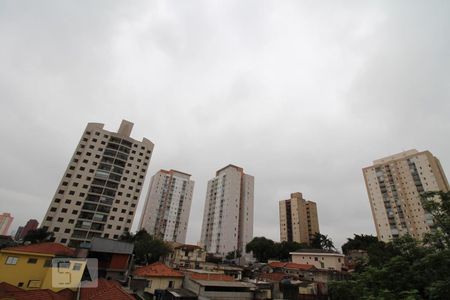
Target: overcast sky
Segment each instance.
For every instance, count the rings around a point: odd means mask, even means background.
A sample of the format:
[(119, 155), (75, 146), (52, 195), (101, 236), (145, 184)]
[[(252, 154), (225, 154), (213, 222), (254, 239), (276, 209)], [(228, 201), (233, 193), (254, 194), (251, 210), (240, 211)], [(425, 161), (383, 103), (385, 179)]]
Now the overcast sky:
[(255, 177), (255, 212), (254, 235), (279, 240), (278, 201), (299, 190), (305, 198), (317, 202), (321, 232), (329, 235), (338, 246), (355, 233), (375, 233), (361, 169), (376, 159), (409, 149), (429, 150), (441, 160), (445, 171), (450, 174), (450, 1), (438, 1), (329, 1), (14, 1), (0, 1), (0, 212), (10, 212), (14, 217), (13, 230), (31, 218), (42, 219), (87, 122), (101, 122), (109, 130), (116, 130), (123, 118), (135, 122), (133, 137), (139, 140), (146, 137), (156, 144), (134, 225), (136, 230), (150, 178), (158, 169), (175, 169), (190, 173), (196, 182), (189, 226), (187, 242), (194, 243), (199, 240), (207, 182), (217, 170), (232, 162)]

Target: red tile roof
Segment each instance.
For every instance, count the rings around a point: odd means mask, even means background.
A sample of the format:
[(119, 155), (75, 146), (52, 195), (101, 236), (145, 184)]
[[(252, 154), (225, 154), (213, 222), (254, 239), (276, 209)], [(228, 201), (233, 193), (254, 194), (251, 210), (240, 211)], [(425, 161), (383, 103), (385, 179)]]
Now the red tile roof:
[(0, 283), (0, 298), (3, 299), (3, 298), (19, 300), (75, 300), (75, 293), (67, 289), (65, 289), (57, 293), (47, 289), (29, 290), (27, 291), (4, 282)]
[(190, 273), (190, 278), (194, 280), (201, 280), (220, 281), (235, 281), (235, 279), (231, 276), (223, 274), (219, 274), (201, 273)]
[(283, 267), (288, 263), (284, 262), (273, 262), (269, 263), (269, 266), (272, 268), (281, 268)]
[(48, 242), (44, 243), (34, 244), (5, 248), (1, 251), (13, 251), (31, 253), (51, 255), (60, 256), (75, 256), (75, 250), (58, 243)]
[(134, 275), (138, 276), (147, 277), (183, 277), (185, 276), (181, 273), (176, 271), (170, 268), (164, 264), (159, 262), (157, 262), (153, 263), (153, 264), (139, 268), (134, 271)]
[(113, 300), (111, 299), (118, 300), (132, 300), (136, 299), (129, 294), (122, 288), (118, 282), (114, 281), (110, 281), (103, 279), (97, 279), (98, 286), (94, 288), (88, 287), (82, 287), (80, 290), (80, 300)]
[(305, 270), (307, 270), (316, 269), (314, 265), (305, 264), (291, 263), (287, 263), (285, 267), (287, 269)]

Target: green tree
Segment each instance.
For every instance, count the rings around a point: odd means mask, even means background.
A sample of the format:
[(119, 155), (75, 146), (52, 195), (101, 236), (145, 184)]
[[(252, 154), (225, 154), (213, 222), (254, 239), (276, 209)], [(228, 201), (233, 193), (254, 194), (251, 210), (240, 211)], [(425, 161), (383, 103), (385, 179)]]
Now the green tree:
[(276, 252), (275, 250), (276, 258), (277, 258), (282, 261), (285, 260), (289, 260), (290, 258), (290, 252), (293, 252), (297, 250), (310, 248), (307, 244), (294, 242), (292, 242), (284, 241), (280, 243), (276, 243), (275, 246)]
[(333, 243), (331, 239), (326, 235), (324, 235), (320, 233), (315, 233), (311, 241), (311, 248), (317, 249), (330, 250), (335, 250), (334, 244)]
[(23, 240), (25, 242), (38, 243), (54, 241), (54, 234), (51, 232), (46, 231), (48, 230), (41, 228), (39, 228), (35, 230), (30, 230), (26, 235)]
[(268, 259), (272, 258), (277, 257), (276, 247), (275, 242), (271, 240), (264, 237), (254, 237), (246, 246), (246, 252), (253, 252), (253, 254), (259, 262), (267, 262)]
[(135, 259), (137, 263), (145, 264), (149, 264), (157, 261), (163, 256), (169, 254), (172, 250), (170, 246), (162, 240), (154, 238), (144, 230), (141, 230), (134, 235), (125, 236), (124, 238), (130, 241), (134, 242), (134, 247)]
[[(410, 236), (404, 236), (388, 243), (369, 243), (367, 247), (369, 259), (367, 264), (352, 274), (348, 280), (337, 282), (330, 282), (329, 287), (330, 299), (447, 299), (450, 294), (450, 245), (449, 241), (450, 229), (450, 192), (435, 192), (423, 194), (423, 208), (433, 221), (432, 230), (426, 237), (424, 241), (419, 242)], [(356, 242), (351, 242), (347, 249), (355, 246)], [(371, 239), (363, 239), (367, 242)]]
[(350, 250), (364, 250), (366, 251), (375, 244), (379, 244), (378, 238), (372, 235), (366, 235), (362, 234), (360, 235), (356, 234), (355, 233), (353, 238), (347, 238), (347, 242), (343, 245), (342, 244), (342, 249), (343, 253), (347, 255), (348, 254)]
[(450, 192), (427, 192), (422, 195), (422, 204), (427, 216), (432, 220), (432, 233), (426, 235), (425, 240), (426, 243), (434, 246), (440, 249), (450, 248)]
[(241, 252), (237, 250), (232, 251), (228, 252), (225, 258), (228, 260), (237, 259), (235, 258), (240, 258), (241, 256)]

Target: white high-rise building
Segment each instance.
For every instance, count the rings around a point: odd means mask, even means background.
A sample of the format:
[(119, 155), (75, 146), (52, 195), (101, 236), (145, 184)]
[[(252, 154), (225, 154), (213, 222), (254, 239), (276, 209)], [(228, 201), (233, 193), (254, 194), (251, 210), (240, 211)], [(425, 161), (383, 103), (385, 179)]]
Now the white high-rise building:
[(208, 181), (207, 192), (205, 203), (201, 238), (201, 242), (208, 253), (213, 253), (222, 256), (224, 256), (230, 252), (235, 251), (245, 254), (245, 245), (252, 240), (253, 236), (254, 186), (254, 177), (244, 173), (242, 168), (233, 165), (229, 165), (216, 172), (216, 176), (212, 179)]
[(141, 217), (139, 228), (144, 229), (150, 234), (166, 241), (172, 241), (181, 243), (185, 243), (187, 229), (194, 186), (194, 181), (190, 180), (191, 175), (174, 170), (160, 170), (152, 177), (143, 213)]
[(75, 247), (84, 242), (89, 242), (95, 237), (118, 239), (123, 233), (131, 231), (131, 228), (154, 146), (152, 142), (144, 137), (141, 141), (133, 139), (130, 135), (134, 124), (123, 119), (117, 132), (109, 131), (104, 129), (104, 124), (98, 123), (89, 123), (84, 131), (51, 202), (41, 225), (43, 229), (53, 232), (57, 242)]
[(430, 227), (433, 223), (433, 216), (423, 209), (421, 202), (421, 193), (432, 191), (449, 191), (449, 185), (439, 160), (428, 151), (419, 152), (414, 149), (373, 161), (373, 166), (364, 168), (363, 172), (377, 234), (379, 240), (386, 241), (408, 234), (418, 239), (422, 238), (424, 234), (430, 231)]

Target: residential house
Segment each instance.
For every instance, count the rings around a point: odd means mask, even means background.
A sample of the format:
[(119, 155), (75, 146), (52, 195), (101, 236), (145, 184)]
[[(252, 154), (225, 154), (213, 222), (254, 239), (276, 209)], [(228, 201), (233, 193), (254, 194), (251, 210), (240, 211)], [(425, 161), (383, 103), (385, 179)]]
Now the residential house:
[(201, 267), (206, 261), (206, 251), (200, 247), (196, 245), (183, 244), (175, 243), (171, 243), (173, 251), (164, 258), (164, 262), (168, 265), (173, 268), (188, 269), (197, 269)]
[[(75, 290), (78, 286), (81, 280), (86, 264), (84, 259), (75, 258), (75, 250), (67, 247), (61, 244), (48, 242), (50, 243), (45, 243), (35, 244), (5, 248), (0, 251), (0, 282), (5, 282), (17, 287), (27, 290), (36, 289), (49, 289), (56, 292), (68, 288)], [(53, 259), (59, 258), (57, 262)]]
[(244, 300), (249, 299), (254, 299), (254, 292), (257, 288), (253, 283), (237, 281), (231, 276), (223, 274), (205, 273), (187, 273), (183, 283), (183, 287), (193, 292), (200, 298), (204, 298), (214, 300), (233, 300), (237, 299)]
[(133, 288), (135, 287), (139, 287), (139, 283), (145, 282), (144, 291), (154, 295), (156, 290), (162, 290), (174, 288), (180, 288), (182, 287), (184, 275), (180, 272), (176, 271), (171, 268), (160, 262), (157, 262), (150, 265), (137, 268), (133, 273), (133, 277), (132, 281), (129, 285), (134, 289), (139, 290), (139, 288)]
[(303, 249), (295, 252), (291, 252), (292, 262), (302, 264), (314, 265), (317, 269), (342, 271), (342, 269), (345, 269), (345, 256), (337, 252), (315, 249)]
[(131, 265), (134, 247), (134, 244), (128, 242), (109, 239), (101, 238), (93, 238), (91, 242), (87, 245), (88, 251), (87, 258), (94, 258), (98, 260), (98, 277), (103, 278), (121, 281), (126, 281), (128, 277)]

